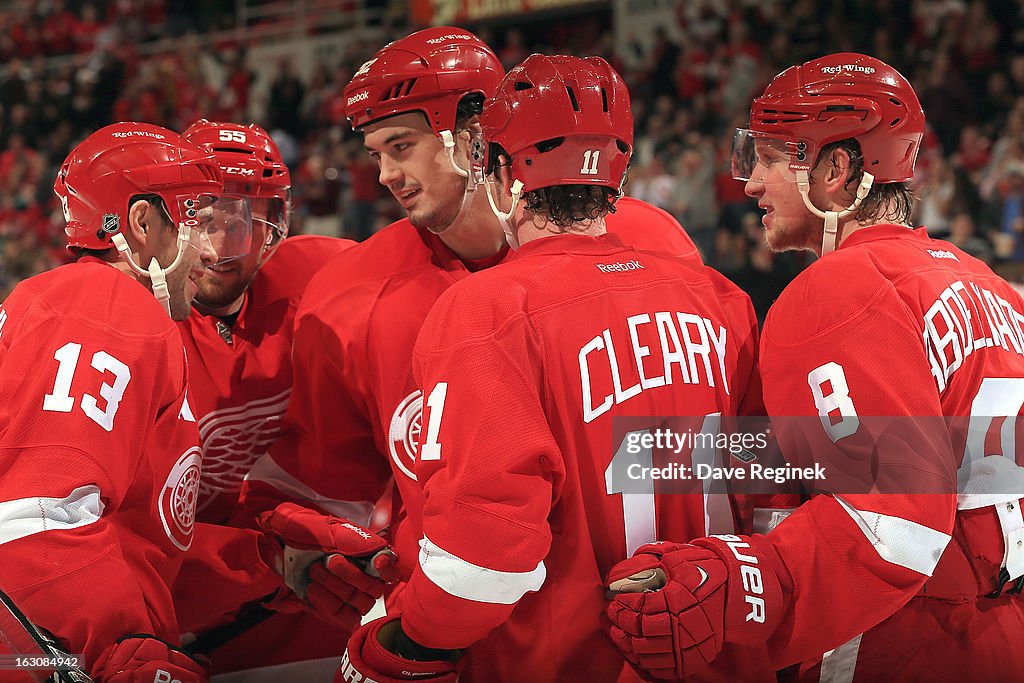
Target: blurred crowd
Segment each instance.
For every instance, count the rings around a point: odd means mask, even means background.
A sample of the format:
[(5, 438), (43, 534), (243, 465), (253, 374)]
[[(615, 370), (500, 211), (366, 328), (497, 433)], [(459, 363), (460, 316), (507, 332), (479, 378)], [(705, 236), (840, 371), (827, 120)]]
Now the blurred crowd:
[[(670, 211), (688, 229), (709, 263), (749, 291), (761, 316), (783, 287), (812, 258), (808, 253), (774, 255), (763, 245), (758, 209), (729, 174), (732, 129), (745, 125), (750, 101), (780, 69), (832, 51), (865, 51), (899, 68), (915, 84), (930, 126), (917, 168), (915, 222), (990, 263), (1011, 282), (1024, 283), (1024, 0), (839, 0), (833, 2), (758, 0), (690, 0), (677, 3), (672, 30), (657, 29), (652, 37), (615, 44), (611, 9), (561, 18), (530, 19), (497, 28), (472, 26), (495, 50), (508, 69), (533, 52), (603, 55), (614, 63), (630, 85), (638, 138), (626, 192)], [(295, 203), (293, 230), (363, 239), (402, 214), (376, 181), (376, 168), (343, 120), (342, 89), (354, 72), (384, 41), (351, 35), (341, 39), (340, 57), (321, 62), (305, 78), (286, 57), (274, 65), (263, 97), (253, 98), (257, 78), (243, 41), (205, 39), (204, 29), (230, 27), (233, 3), (116, 0), (86, 3), (61, 0), (34, 0), (0, 10), (0, 108), (0, 302), (18, 280), (63, 262), (61, 211), (50, 190), (57, 167), (73, 144), (90, 131), (116, 120), (141, 120), (182, 130), (198, 117), (260, 123), (272, 133), (293, 172)], [(382, 34), (395, 38), (412, 31), (397, 0), (383, 14)], [(200, 66), (200, 53), (215, 58), (224, 77), (213, 83)], [(146, 52), (146, 40), (179, 35), (172, 51)]]

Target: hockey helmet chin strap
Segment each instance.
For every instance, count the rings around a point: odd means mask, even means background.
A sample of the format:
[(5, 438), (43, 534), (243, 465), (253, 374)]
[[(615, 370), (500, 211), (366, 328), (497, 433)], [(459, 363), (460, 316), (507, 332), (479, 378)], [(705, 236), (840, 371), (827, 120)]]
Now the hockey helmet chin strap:
[(439, 135), (446, 152), (449, 163), (453, 170), (459, 175), (467, 179), (463, 199), (456, 217), (447, 225), (439, 229), (427, 228), (435, 234), (440, 234), (459, 221), (463, 217), (472, 201), (478, 187), (486, 184), (485, 154), (486, 146), (483, 141), (482, 133), (476, 132), (471, 132), (470, 153), (470, 169), (463, 169), (455, 159), (456, 143), (454, 133), (449, 130), (442, 130)]
[(863, 172), (862, 179), (858, 187), (855, 200), (845, 209), (841, 211), (823, 211), (814, 206), (809, 197), (810, 185), (808, 171), (799, 169), (796, 174), (798, 189), (805, 205), (811, 212), (825, 220), (821, 256), (831, 252), (835, 249), (838, 235), (838, 221), (855, 211), (860, 205), (869, 192), (873, 184), (874, 176), (867, 172)]
[(521, 180), (514, 180), (510, 191), (512, 200), (511, 208), (506, 212), (502, 212), (495, 203), (491, 190), (494, 184), (489, 182), (485, 188), (485, 192), (492, 211), (499, 222), (506, 237), (506, 240), (512, 249), (518, 249), (520, 245), (518, 238), (515, 234), (509, 222), (518, 204), (524, 186)]
[(177, 254), (173, 262), (166, 268), (162, 268), (155, 257), (150, 261), (148, 269), (144, 269), (134, 261), (130, 247), (122, 233), (116, 233), (112, 235), (111, 240), (117, 249), (122, 260), (126, 262), (133, 271), (139, 275), (150, 279), (152, 292), (169, 317), (171, 315), (169, 291), (167, 285), (167, 276), (174, 272), (181, 264), (185, 250), (188, 246), (190, 239), (191, 228), (181, 223), (178, 228), (177, 245)]

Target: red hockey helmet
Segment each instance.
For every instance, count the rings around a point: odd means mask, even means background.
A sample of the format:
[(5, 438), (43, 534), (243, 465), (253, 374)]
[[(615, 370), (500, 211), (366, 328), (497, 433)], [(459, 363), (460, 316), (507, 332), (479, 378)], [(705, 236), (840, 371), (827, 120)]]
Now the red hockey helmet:
[(816, 164), (819, 151), (827, 144), (849, 138), (858, 140), (864, 159), (864, 170), (875, 176), (875, 183), (903, 182), (914, 178), (914, 166), (924, 131), (925, 119), (921, 105), (911, 85), (896, 69), (873, 57), (855, 53), (837, 53), (788, 68), (775, 77), (762, 95), (753, 101), (748, 130), (738, 130), (734, 153), (734, 176), (746, 180), (753, 165), (753, 140), (764, 137), (782, 144), (791, 158), (790, 169), (809, 170)]
[(113, 247), (111, 238), (126, 225), (130, 197), (141, 194), (155, 194), (160, 196), (176, 226), (183, 221), (182, 208), (178, 198), (220, 193), (222, 189), (221, 170), (212, 154), (185, 140), (177, 133), (162, 127), (143, 123), (116, 123), (96, 131), (79, 144), (62, 163), (53, 188), (61, 202), (67, 224), (67, 247), (103, 250)]
[(555, 185), (576, 184), (600, 185), (621, 191), (632, 150), (634, 127), (628, 90), (618, 73), (601, 57), (548, 56), (534, 54), (512, 70), (501, 83), (495, 96), (486, 102), (481, 120), (484, 136), (490, 145), (497, 144), (511, 156), (512, 177), (522, 182), (524, 192)]
[(358, 70), (344, 91), (347, 119), (355, 130), (375, 120), (418, 110), (424, 114), (435, 134), (454, 129), (458, 103), (467, 94), (480, 92), (485, 98), (491, 96), (504, 74), (504, 69), (492, 50), (475, 35), (461, 28), (449, 27), (437, 27), (419, 31), (389, 44), (380, 50)]
[(212, 122), (206, 119), (199, 119), (181, 134), (185, 139), (213, 153), (224, 175), (224, 192), (246, 195), (250, 197), (288, 199), (291, 185), (289, 172), (275, 143), (263, 128), (255, 124), (246, 125), (224, 122)]

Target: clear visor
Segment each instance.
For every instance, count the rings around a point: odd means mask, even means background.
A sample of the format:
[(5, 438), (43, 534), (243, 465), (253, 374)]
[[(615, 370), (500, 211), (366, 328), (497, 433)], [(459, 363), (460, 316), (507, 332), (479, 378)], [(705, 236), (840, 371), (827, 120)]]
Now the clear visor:
[[(774, 162), (786, 162), (788, 166), (792, 164), (801, 146), (806, 147), (804, 143), (768, 137), (746, 129), (737, 129), (733, 141), (731, 159), (731, 171), (733, 179), (743, 181), (763, 178), (763, 168)], [(755, 172), (758, 165), (762, 165), (762, 173)]]
[(287, 236), (287, 229), (282, 225), (260, 217), (254, 216), (252, 220), (256, 223), (259, 223), (264, 225), (267, 231), (267, 240), (272, 242), (282, 239)]
[(217, 255), (217, 262), (221, 263), (239, 258), (249, 253), (252, 239), (252, 208), (248, 197), (227, 194), (207, 195), (180, 195), (175, 198), (175, 204), (180, 220), (180, 227), (188, 229), (188, 245), (200, 250), (204, 249), (204, 242), (208, 242)]

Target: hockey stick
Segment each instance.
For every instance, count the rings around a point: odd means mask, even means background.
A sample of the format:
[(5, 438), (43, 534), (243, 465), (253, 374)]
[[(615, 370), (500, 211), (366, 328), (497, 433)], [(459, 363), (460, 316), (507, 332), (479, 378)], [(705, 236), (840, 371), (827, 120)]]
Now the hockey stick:
[[(64, 652), (55, 646), (27, 617), (7, 594), (0, 590), (0, 647), (9, 651), (0, 656), (1, 669), (13, 669), (23, 673), (31, 680), (41, 683), (91, 683), (91, 678), (78, 666), (79, 658)], [(0, 673), (0, 680), (11, 680)]]

